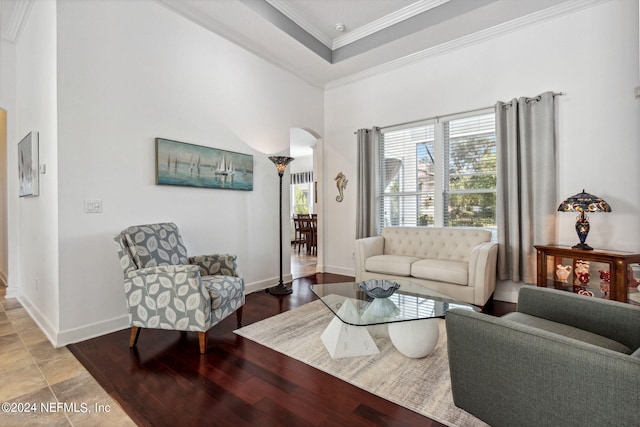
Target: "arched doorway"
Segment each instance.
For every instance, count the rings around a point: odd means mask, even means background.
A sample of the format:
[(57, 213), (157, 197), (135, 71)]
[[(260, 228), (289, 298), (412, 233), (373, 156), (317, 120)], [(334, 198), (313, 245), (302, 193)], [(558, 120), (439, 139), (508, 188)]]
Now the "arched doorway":
[[(293, 279), (314, 274), (318, 271), (318, 261), (321, 257), (321, 234), (319, 230), (322, 217), (319, 213), (322, 205), (318, 195), (321, 179), (320, 175), (321, 171), (320, 165), (319, 135), (311, 130), (299, 128), (292, 128), (290, 134), (290, 155), (296, 159), (291, 164), (291, 187), (290, 212), (292, 213), (291, 224), (292, 233), (291, 238), (292, 245), (291, 252), (291, 271)], [(303, 221), (306, 225), (313, 224), (313, 228), (302, 233), (299, 228)], [(299, 217), (308, 215), (312, 217), (308, 223)]]

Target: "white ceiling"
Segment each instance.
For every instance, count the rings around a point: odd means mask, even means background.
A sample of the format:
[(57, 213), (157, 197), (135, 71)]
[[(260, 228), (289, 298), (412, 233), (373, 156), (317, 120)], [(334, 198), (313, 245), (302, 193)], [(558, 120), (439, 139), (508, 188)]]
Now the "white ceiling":
[[(319, 87), (330, 87), (413, 60), (507, 32), (604, 0), (310, 0), (155, 0), (181, 15), (253, 52)], [(345, 26), (345, 32), (338, 32), (335, 27), (338, 22)]]
[[(581, 8), (602, 0), (308, 0), (155, 0), (177, 13), (230, 40), (298, 76), (313, 85), (326, 88), (399, 66), (406, 63), (495, 36)], [(296, 158), (313, 154), (310, 145), (314, 142), (301, 133), (291, 132), (291, 155)], [(344, 32), (336, 29), (337, 23), (344, 25)]]
[[(329, 88), (431, 56), (494, 37), (602, 2), (607, 0), (154, 0), (169, 9), (205, 28), (235, 43), (318, 87)], [(20, 29), (35, 0), (0, 0), (0, 37), (13, 42), (19, 37)], [(344, 32), (336, 29), (337, 23), (344, 25)]]

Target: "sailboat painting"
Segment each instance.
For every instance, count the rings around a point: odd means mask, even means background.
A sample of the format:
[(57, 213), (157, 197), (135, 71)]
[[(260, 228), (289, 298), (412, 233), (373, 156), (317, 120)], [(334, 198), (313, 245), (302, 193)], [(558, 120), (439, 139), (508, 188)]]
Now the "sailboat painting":
[(251, 155), (164, 139), (156, 137), (156, 184), (161, 185), (172, 185), (253, 191), (253, 156)]

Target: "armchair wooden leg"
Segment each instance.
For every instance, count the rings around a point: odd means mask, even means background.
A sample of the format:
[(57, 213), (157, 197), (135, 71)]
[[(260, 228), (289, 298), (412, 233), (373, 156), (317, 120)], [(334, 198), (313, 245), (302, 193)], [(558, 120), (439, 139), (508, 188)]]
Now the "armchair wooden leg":
[(136, 346), (137, 342), (141, 329), (140, 327), (133, 326), (131, 329), (130, 340), (129, 344), (130, 348), (132, 348)]
[(242, 306), (236, 310), (237, 322), (237, 326), (239, 329), (242, 325), (242, 314), (243, 306)]
[(199, 339), (200, 353), (205, 355), (207, 347), (208, 343), (208, 336), (207, 331), (202, 332), (201, 330), (199, 333), (198, 331)]

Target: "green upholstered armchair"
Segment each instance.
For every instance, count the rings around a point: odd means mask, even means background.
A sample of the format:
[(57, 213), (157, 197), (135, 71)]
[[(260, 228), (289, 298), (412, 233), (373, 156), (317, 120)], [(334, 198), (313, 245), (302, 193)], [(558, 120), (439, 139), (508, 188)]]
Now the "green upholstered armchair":
[(141, 327), (199, 332), (200, 353), (205, 353), (207, 346), (207, 331), (216, 324), (236, 311), (238, 327), (241, 323), (242, 310), (245, 300), (243, 278), (239, 275), (235, 255), (221, 254), (189, 257), (178, 228), (174, 223), (161, 223), (129, 227), (114, 237), (121, 266), (124, 272), (124, 285), (131, 329), (130, 347), (135, 347)]
[(505, 426), (638, 426), (640, 421), (640, 306), (582, 296), (564, 291), (528, 286), (520, 289), (517, 311), (500, 317), (456, 309), (447, 312), (446, 323), (453, 399), (455, 404), (494, 427)]

